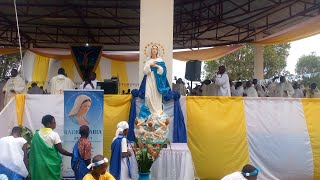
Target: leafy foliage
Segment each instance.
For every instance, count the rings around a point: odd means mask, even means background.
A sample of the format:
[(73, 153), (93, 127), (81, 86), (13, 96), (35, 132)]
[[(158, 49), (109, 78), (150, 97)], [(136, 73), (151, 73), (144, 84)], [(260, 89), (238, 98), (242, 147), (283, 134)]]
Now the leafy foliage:
[(0, 56), (0, 80), (3, 79), (4, 79), (9, 76), (9, 74), (12, 68), (17, 68), (19, 67), (21, 62), (20, 58), (20, 54), (18, 53), (13, 54), (1, 55)]
[(317, 56), (315, 52), (313, 52), (309, 55), (304, 55), (300, 57), (296, 65), (296, 69), (295, 70), (297, 74), (308, 74), (313, 73), (320, 72), (320, 56)]
[[(205, 68), (204, 66), (205, 74), (207, 79), (211, 79), (218, 69), (219, 65), (225, 65), (229, 76), (230, 80), (248, 80), (253, 78), (254, 72), (254, 49), (253, 45), (248, 44), (239, 50), (223, 57), (216, 61), (205, 62)], [(288, 57), (290, 48), (290, 44), (283, 44), (279, 45), (272, 45), (264, 46), (264, 74), (265, 78), (270, 78), (283, 72), (286, 66), (286, 58)]]

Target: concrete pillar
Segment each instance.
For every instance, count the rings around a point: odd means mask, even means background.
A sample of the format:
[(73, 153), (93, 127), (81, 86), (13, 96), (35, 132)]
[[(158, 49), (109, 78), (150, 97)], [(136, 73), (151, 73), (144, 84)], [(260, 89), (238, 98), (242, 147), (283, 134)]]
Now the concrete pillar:
[(263, 45), (259, 45), (255, 44), (254, 47), (254, 78), (258, 79), (259, 80), (265, 79), (264, 78), (264, 63), (263, 52), (264, 48)]
[[(153, 43), (161, 44), (160, 50), (163, 55), (162, 59), (165, 61), (167, 69), (167, 77), (171, 86), (172, 78), (172, 64), (173, 58), (172, 60), (173, 40), (173, 30), (174, 8), (174, 0), (141, 0), (140, 3), (141, 4), (140, 8), (140, 48), (139, 71), (139, 81), (141, 82), (143, 78), (143, 68), (144, 62), (150, 54), (149, 47), (146, 52), (147, 56), (145, 54), (145, 48), (148, 44)], [(164, 55), (162, 50), (162, 46), (164, 50)]]

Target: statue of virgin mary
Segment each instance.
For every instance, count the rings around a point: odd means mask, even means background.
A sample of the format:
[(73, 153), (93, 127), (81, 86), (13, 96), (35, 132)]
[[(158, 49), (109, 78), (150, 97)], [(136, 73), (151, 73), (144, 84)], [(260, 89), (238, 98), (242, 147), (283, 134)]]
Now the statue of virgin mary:
[(166, 67), (164, 62), (161, 58), (160, 59), (158, 46), (154, 45), (151, 48), (151, 56), (146, 61), (143, 69), (145, 77), (144, 76), (145, 82), (145, 104), (149, 109), (151, 115), (159, 116), (163, 113), (163, 109), (162, 105), (163, 97), (170, 91), (170, 87), (166, 77)]

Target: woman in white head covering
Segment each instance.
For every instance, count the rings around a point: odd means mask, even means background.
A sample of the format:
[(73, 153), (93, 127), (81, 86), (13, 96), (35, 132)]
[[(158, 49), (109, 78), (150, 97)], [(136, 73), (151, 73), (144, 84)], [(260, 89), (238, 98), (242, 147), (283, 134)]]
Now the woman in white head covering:
[(129, 157), (130, 157), (132, 152), (128, 151), (128, 142), (126, 138), (127, 134), (128, 134), (129, 126), (127, 122), (126, 121), (122, 121), (117, 124), (116, 136), (113, 140), (111, 147), (110, 171), (110, 173), (116, 178), (114, 179), (127, 180), (131, 180), (130, 162)]
[(73, 122), (80, 125), (81, 126), (85, 125), (88, 126), (89, 124), (88, 120), (86, 119), (86, 115), (90, 108), (92, 101), (90, 97), (86, 95), (79, 95), (76, 99), (75, 101), (72, 109), (69, 113), (69, 117), (72, 121)]

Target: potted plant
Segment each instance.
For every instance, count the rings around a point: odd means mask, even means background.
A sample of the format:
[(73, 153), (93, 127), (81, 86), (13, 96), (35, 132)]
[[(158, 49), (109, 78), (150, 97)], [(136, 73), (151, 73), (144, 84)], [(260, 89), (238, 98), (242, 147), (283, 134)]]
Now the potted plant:
[(136, 139), (138, 140), (134, 143), (134, 147), (132, 147), (134, 153), (137, 161), (139, 174), (139, 180), (149, 180), (150, 169), (154, 161), (159, 157), (161, 149), (169, 142), (167, 141), (162, 142), (164, 143), (153, 143), (152, 141), (148, 140)]

